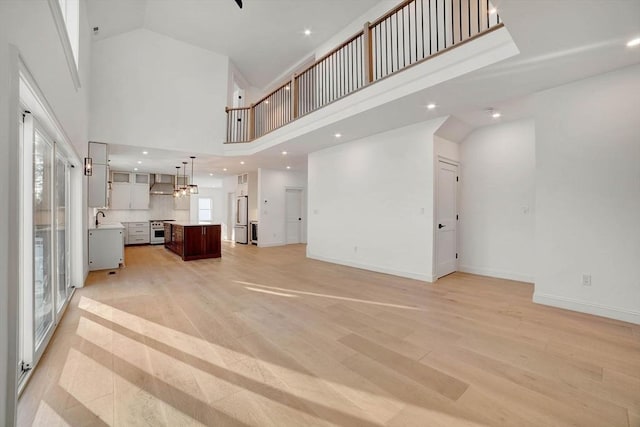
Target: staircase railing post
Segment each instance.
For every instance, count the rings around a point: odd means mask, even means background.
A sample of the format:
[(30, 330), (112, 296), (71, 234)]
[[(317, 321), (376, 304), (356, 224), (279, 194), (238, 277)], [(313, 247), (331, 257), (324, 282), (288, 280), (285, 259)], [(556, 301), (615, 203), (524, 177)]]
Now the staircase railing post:
[(363, 34), (364, 38), (364, 62), (365, 84), (369, 84), (373, 82), (373, 45), (371, 25), (369, 21), (364, 24)]
[(298, 83), (295, 72), (291, 78), (290, 89), (291, 102), (292, 112), (292, 118), (295, 119), (298, 117)]
[(249, 122), (248, 126), (249, 126), (248, 132), (249, 136), (249, 141), (250, 141), (254, 140), (255, 136), (255, 111), (254, 104), (252, 103), (249, 108)]

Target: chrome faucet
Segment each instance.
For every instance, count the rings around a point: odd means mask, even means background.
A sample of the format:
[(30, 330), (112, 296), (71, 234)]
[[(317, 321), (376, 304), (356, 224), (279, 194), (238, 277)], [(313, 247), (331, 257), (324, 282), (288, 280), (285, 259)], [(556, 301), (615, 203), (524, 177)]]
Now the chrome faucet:
[(95, 224), (96, 228), (99, 226), (99, 222), (98, 217), (101, 213), (102, 215), (102, 217), (105, 218), (105, 213), (102, 211), (98, 211), (96, 214)]

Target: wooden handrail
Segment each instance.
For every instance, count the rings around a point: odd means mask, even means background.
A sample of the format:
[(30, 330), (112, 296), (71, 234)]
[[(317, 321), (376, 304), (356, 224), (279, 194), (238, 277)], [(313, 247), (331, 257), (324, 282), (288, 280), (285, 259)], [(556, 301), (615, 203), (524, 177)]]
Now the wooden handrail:
[(244, 110), (252, 108), (252, 106), (248, 106), (250, 107), (225, 107), (225, 112), (236, 111), (240, 110)]
[(381, 17), (377, 19), (372, 23), (370, 24), (370, 28), (377, 26), (377, 25), (396, 13), (411, 3), (416, 0), (404, 0), (404, 1), (394, 8), (389, 11)]
[(299, 76), (305, 73), (319, 64), (341, 49), (343, 48), (364, 34), (362, 30), (351, 37), (340, 45), (324, 55), (318, 59), (312, 64), (296, 75)]
[(261, 98), (256, 102), (252, 105), (258, 105), (279, 91), (283, 89), (290, 84), (290, 82), (286, 82), (280, 86), (276, 89)]
[[(228, 115), (227, 125), (229, 138), (258, 138), (302, 116), (334, 102), (371, 84), (465, 43), (487, 33), (503, 27), (499, 15), (488, 15), (490, 0), (476, 0), (477, 7), (472, 6), (472, 0), (465, 1), (466, 17), (463, 22), (462, 0), (445, 0), (439, 12), (438, 5), (443, 0), (404, 0), (372, 23), (366, 22), (362, 29), (300, 71), (249, 107), (224, 108)], [(239, 126), (235, 121), (247, 123), (248, 128)], [(436, 24), (432, 26), (432, 13), (435, 14)], [(249, 110), (248, 113), (235, 113), (239, 110)], [(405, 25), (405, 15), (407, 15), (407, 29)], [(402, 14), (401, 23), (397, 15)], [(395, 21), (387, 21), (395, 16)]]

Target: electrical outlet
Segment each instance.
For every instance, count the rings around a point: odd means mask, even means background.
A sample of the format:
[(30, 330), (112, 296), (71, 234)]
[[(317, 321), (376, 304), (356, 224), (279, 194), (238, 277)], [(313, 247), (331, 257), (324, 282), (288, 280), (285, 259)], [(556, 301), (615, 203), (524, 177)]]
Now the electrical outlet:
[(357, 254), (358, 250), (358, 246), (354, 246), (354, 252), (356, 252)]
[(592, 284), (592, 278), (590, 274), (583, 274), (582, 279), (582, 285), (585, 286), (591, 286)]

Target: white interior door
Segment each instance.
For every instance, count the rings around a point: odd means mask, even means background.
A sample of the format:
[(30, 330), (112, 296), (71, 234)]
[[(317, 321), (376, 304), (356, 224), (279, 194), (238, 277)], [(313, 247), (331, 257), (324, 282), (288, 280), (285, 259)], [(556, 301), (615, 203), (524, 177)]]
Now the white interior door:
[(458, 166), (444, 161), (438, 161), (437, 189), (436, 241), (436, 273), (437, 277), (441, 277), (451, 273), (457, 270), (457, 196)]
[(302, 190), (296, 189), (286, 189), (286, 244), (297, 244), (302, 242)]

